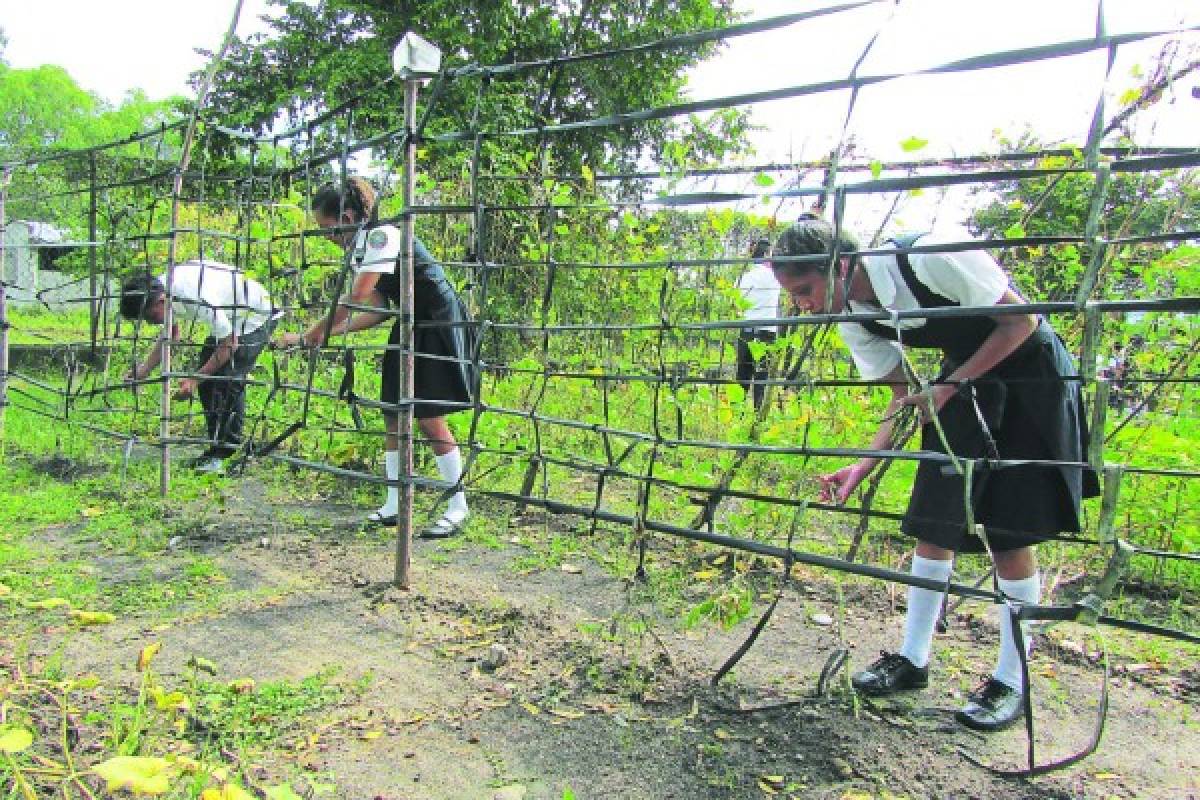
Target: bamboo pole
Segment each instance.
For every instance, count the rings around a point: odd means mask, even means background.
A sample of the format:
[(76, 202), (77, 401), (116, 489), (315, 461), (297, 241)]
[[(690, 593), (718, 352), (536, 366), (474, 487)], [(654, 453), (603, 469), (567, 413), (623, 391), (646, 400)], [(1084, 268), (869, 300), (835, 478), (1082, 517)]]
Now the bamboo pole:
[(413, 417), (412, 399), (414, 378), (413, 337), (415, 246), (415, 220), (412, 210), (415, 191), (416, 154), (415, 119), (419, 79), (410, 78), (405, 81), (404, 107), (405, 131), (405, 161), (402, 196), (404, 213), (402, 222), (403, 256), (400, 260), (400, 285), (402, 292), (401, 314), (402, 334), (400, 343), (401, 367), (399, 386), (399, 397), (393, 399), (399, 406), (398, 427), (400, 474), (399, 497), (396, 526), (396, 552), (394, 584), (401, 589), (409, 589), (411, 560), (413, 489), (412, 479), (413, 459), (412, 433)]
[(97, 339), (99, 324), (100, 303), (98, 302), (97, 255), (98, 240), (97, 229), (97, 174), (96, 155), (93, 150), (89, 155), (89, 203), (88, 220), (89, 234), (88, 238), (90, 245), (88, 255), (89, 277), (89, 316), (90, 354), (95, 359), (97, 352)]
[(184, 178), (190, 159), (199, 113), (204, 107), (217, 68), (223, 60), (234, 35), (240, 16), (243, 0), (236, 0), (231, 20), (222, 42), (220, 49), (210, 62), (197, 93), (197, 99), (185, 133), (180, 160), (173, 179), (170, 232), (165, 287), (166, 303), (163, 324), (164, 336), (160, 371), (163, 376), (161, 398), (160, 439), (162, 443), (160, 467), (160, 495), (165, 498), (168, 494), (170, 482), (170, 422), (172, 391), (170, 377), (174, 319), (172, 302), (173, 298), (172, 284), (177, 252), (179, 210)]
[(6, 165), (0, 175), (0, 448), (3, 448), (5, 441), (5, 416), (7, 403), (9, 352), (9, 344), (6, 293), (6, 238), (7, 228), (6, 203), (8, 187), (12, 172), (11, 167)]

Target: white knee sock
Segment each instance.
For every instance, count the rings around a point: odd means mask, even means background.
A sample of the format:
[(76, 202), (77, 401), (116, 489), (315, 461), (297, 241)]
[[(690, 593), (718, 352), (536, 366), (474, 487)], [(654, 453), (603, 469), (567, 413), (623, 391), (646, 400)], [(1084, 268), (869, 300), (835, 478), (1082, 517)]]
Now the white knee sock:
[[(398, 499), (399, 491), (397, 486), (388, 486), (385, 503), (375, 512), (382, 517), (395, 516), (398, 512)], [(400, 451), (388, 450), (385, 453), (385, 475), (389, 481), (398, 480), (400, 469)]]
[[(459, 448), (456, 448), (444, 454), (435, 456), (439, 472), (444, 481), (456, 484), (462, 477), (462, 462)], [(461, 490), (450, 498), (446, 513), (447, 517), (457, 522), (465, 519), (468, 515), (468, 507), (465, 493)]]
[[(929, 660), (933, 635), (939, 614), (943, 595), (941, 591), (910, 586), (908, 590), (908, 604), (904, 640), (899, 652), (916, 666), (925, 667)], [(914, 554), (911, 572), (913, 576), (944, 582), (948, 579), (952, 571), (953, 561), (928, 559)]]
[[(1013, 635), (1009, 610), (1006, 605), (1000, 604), (995, 607), (1000, 630), (1000, 649), (993, 677), (1014, 688), (1020, 690), (1024, 689), (1024, 677), (1021, 667), (1020, 658)], [(1041, 577), (1038, 571), (1028, 578), (1015, 580), (998, 579), (999, 588), (1011, 599), (1020, 603), (1032, 605), (1039, 603), (1041, 587)], [(1028, 622), (1021, 623), (1026, 653), (1028, 655), (1030, 643), (1030, 628)]]

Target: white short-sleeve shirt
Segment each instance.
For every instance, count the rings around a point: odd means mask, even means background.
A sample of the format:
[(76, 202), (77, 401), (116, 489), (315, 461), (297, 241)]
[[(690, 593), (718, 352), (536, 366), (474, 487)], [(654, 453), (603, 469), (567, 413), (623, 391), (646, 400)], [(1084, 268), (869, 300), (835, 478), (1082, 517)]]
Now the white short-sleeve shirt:
[[(909, 253), (908, 258), (916, 278), (933, 292), (966, 307), (996, 305), (1010, 286), (1008, 276), (990, 254), (982, 249), (953, 252)], [(919, 309), (919, 304), (905, 282), (894, 255), (881, 254), (862, 257), (863, 265), (880, 305), (876, 307), (854, 301), (849, 302), (849, 311), (860, 312), (884, 310), (907, 311)], [(860, 375), (866, 380), (877, 380), (892, 371), (901, 361), (899, 343), (871, 334), (859, 323), (841, 322), (838, 331), (849, 349)], [(961, 236), (931, 233), (916, 240), (923, 246), (962, 241)], [(900, 331), (925, 326), (924, 318), (899, 319)], [(890, 320), (881, 320), (882, 324), (891, 326)]]
[(353, 259), (356, 274), (367, 273), (393, 273), (403, 244), (401, 233), (395, 225), (381, 225), (367, 230), (359, 231), (355, 238)]
[[(743, 313), (743, 318), (749, 322), (756, 322), (760, 320), (772, 320), (778, 318), (780, 287), (770, 266), (766, 264), (757, 264), (742, 275), (737, 284), (744, 298), (750, 305)], [(753, 327), (773, 330), (775, 326), (757, 325)]]
[[(232, 333), (242, 336), (259, 329), (275, 313), (270, 298), (264, 287), (232, 266), (220, 262), (195, 260), (176, 265), (172, 272), (172, 305), (174, 320), (187, 320), (204, 323), (216, 339), (224, 339)], [(159, 280), (166, 286), (166, 273)]]

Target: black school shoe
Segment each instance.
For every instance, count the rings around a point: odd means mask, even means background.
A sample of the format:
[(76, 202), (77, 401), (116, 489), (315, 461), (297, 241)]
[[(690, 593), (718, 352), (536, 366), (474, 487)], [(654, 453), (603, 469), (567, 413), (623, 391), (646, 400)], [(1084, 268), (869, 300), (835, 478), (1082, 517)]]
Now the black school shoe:
[(192, 469), (195, 469), (209, 462), (215, 457), (225, 457), (218, 454), (213, 447), (209, 447), (196, 456), (190, 458), (185, 461), (186, 466)]
[(917, 667), (906, 657), (900, 654), (881, 651), (881, 657), (867, 668), (855, 674), (852, 678), (852, 684), (856, 690), (864, 694), (875, 696), (887, 695), (902, 690), (925, 688), (928, 684), (928, 667)]
[(1022, 718), (1024, 709), (1024, 693), (993, 677), (989, 677), (975, 690), (969, 695), (967, 704), (955, 714), (957, 721), (972, 729), (987, 732), (1000, 731), (1012, 725)]

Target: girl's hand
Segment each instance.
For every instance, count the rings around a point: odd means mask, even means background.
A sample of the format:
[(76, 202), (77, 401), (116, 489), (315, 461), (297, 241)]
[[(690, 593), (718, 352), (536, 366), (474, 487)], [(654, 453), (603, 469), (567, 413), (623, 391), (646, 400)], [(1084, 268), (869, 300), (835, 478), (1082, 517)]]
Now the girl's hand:
[(952, 384), (936, 384), (922, 391), (904, 397), (899, 403), (903, 406), (911, 406), (917, 408), (922, 425), (928, 424), (932, 418), (938, 414), (946, 404), (957, 392), (957, 386)]
[(821, 484), (820, 495), (821, 500), (829, 503), (844, 504), (850, 495), (866, 477), (870, 470), (857, 462), (830, 474), (818, 476), (818, 480)]
[(272, 342), (272, 346), (277, 349), (284, 349), (298, 347), (306, 344), (303, 334), (293, 333), (284, 333), (276, 337)]

